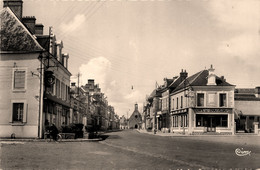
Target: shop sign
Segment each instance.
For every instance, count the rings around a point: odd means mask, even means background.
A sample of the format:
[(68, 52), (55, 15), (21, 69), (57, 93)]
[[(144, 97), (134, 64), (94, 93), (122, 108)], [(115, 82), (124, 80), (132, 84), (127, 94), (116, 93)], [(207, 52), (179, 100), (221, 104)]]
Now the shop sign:
[(197, 108), (193, 110), (198, 113), (224, 113), (222, 112), (226, 113), (230, 113), (231, 111), (231, 109), (221, 108), (209, 108), (205, 109), (201, 108)]

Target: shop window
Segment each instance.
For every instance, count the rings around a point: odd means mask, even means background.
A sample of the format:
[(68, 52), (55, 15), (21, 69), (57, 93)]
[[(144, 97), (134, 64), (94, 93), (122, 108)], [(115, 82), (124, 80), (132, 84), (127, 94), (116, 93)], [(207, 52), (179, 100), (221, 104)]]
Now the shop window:
[(203, 115), (196, 115), (196, 126), (199, 127), (203, 126)]
[(228, 125), (228, 115), (217, 115), (215, 116), (216, 122), (216, 126), (219, 127), (227, 127)]
[(202, 93), (198, 93), (197, 96), (197, 106), (204, 106), (204, 94)]
[(226, 94), (225, 93), (221, 93), (220, 95), (219, 93), (219, 106), (222, 107), (226, 107), (227, 105)]

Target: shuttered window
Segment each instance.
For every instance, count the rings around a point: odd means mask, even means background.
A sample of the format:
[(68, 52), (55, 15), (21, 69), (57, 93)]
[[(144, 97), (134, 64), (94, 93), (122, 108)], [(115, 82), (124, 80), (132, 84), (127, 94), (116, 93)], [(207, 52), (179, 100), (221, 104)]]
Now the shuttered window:
[(25, 79), (26, 71), (24, 70), (17, 70), (15, 71), (14, 72), (14, 89), (25, 89)]

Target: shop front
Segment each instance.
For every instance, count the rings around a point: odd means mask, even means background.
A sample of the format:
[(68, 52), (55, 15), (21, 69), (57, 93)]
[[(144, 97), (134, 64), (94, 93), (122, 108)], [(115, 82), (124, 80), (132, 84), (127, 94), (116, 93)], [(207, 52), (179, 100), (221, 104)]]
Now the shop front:
[(232, 109), (222, 109), (216, 108), (218, 109), (194, 109), (194, 125), (192, 134), (208, 133), (223, 134), (233, 134), (234, 122), (232, 121), (234, 118), (233, 114)]

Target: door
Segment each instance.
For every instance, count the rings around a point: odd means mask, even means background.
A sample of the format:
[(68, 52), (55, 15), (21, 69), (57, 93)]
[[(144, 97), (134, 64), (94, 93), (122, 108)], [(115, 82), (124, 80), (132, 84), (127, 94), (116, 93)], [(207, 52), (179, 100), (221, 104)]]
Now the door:
[(207, 120), (207, 132), (216, 132), (216, 120), (214, 116), (209, 116)]

